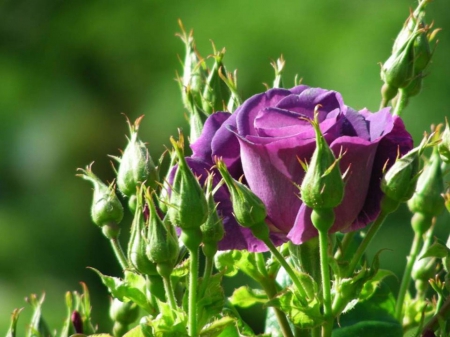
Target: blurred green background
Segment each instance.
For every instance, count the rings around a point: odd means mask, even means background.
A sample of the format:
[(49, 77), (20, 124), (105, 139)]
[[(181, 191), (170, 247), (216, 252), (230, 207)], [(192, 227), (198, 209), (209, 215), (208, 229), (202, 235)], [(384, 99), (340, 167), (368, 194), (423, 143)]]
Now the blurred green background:
[[(157, 1), (87, 0), (73, 1), (51, 0), (3, 0), (0, 5), (0, 131), (1, 147), (0, 168), (0, 332), (6, 331), (12, 308), (27, 307), (19, 323), (22, 332), (31, 311), (22, 298), (31, 293), (46, 293), (45, 316), (53, 328), (60, 328), (64, 314), (64, 291), (80, 289), (79, 282), (84, 280), (91, 290), (94, 318), (103, 331), (109, 329), (106, 310), (108, 295), (96, 275), (85, 266), (92, 266), (109, 275), (119, 275), (120, 271), (106, 241), (90, 220), (91, 186), (75, 176), (75, 170), (95, 160), (94, 171), (106, 181), (114, 178), (107, 154), (117, 155), (126, 144), (127, 127), (122, 112), (133, 120), (141, 114), (146, 115), (141, 128), (141, 138), (148, 142), (152, 155), (157, 158), (179, 126), (187, 130), (178, 86), (174, 79), (181, 68), (178, 56), (184, 57), (184, 46), (175, 35), (179, 30), (176, 19), (181, 19), (187, 29), (194, 29), (198, 49), (204, 57), (211, 53), (211, 39), (218, 48), (226, 47), (225, 63), (229, 70), (238, 69), (239, 90), (244, 98), (264, 90), (263, 82), (272, 83), (273, 71), (269, 64), (282, 54), (287, 61), (284, 82), (291, 87), (295, 73), (304, 78), (304, 84), (340, 91), (349, 107), (377, 110), (380, 99), (379, 63), (387, 59), (394, 39), (415, 2), (411, 0), (299, 0)], [(428, 21), (443, 29), (438, 36), (440, 41), (422, 93), (412, 100), (404, 116), (405, 123), (417, 142), (430, 124), (443, 122), (450, 106), (450, 3), (446, 0), (435, 0), (428, 8)], [(404, 209), (385, 224), (371, 251), (372, 256), (377, 249), (388, 248), (393, 251), (382, 253), (382, 266), (400, 272), (412, 237), (407, 213)], [(448, 216), (444, 215), (438, 221), (438, 235), (445, 239), (448, 234)], [(126, 228), (132, 219), (128, 215), (123, 224)], [(393, 288), (399, 281), (392, 279)]]

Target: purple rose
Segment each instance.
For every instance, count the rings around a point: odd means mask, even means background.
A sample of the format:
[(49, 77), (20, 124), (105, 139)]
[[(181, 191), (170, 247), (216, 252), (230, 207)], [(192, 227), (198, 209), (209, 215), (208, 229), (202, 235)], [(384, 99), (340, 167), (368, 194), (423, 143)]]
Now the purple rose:
[[(305, 173), (298, 160), (309, 162), (315, 148), (315, 135), (312, 126), (304, 118), (313, 118), (314, 109), (320, 103), (319, 118), (321, 131), (336, 156), (341, 152), (345, 153), (340, 163), (341, 172), (348, 170), (343, 203), (335, 209), (336, 219), (330, 232), (358, 230), (376, 219), (380, 211), (382, 169), (386, 162), (390, 165), (395, 161), (398, 153), (404, 154), (412, 148), (412, 139), (400, 118), (391, 115), (388, 108), (372, 113), (365, 109), (358, 112), (345, 105), (340, 93), (303, 85), (288, 89), (273, 89), (249, 98), (233, 113), (218, 112), (210, 116), (206, 122), (201, 137), (192, 145), (193, 155), (187, 159), (193, 171), (205, 177), (205, 170), (211, 170), (216, 156), (223, 158), (233, 177), (237, 179), (244, 174), (244, 181), (266, 206), (268, 215), (266, 221), (276, 244), (289, 240), (298, 245), (318, 235), (310, 220), (311, 210), (299, 199), (299, 190), (293, 183), (300, 185)], [(226, 235), (219, 245), (219, 249), (247, 249), (251, 251), (266, 251), (265, 245), (252, 236), (249, 230), (238, 225), (232, 215), (232, 209), (228, 190), (223, 186), (215, 197), (224, 220)], [(217, 182), (221, 179), (217, 173)]]

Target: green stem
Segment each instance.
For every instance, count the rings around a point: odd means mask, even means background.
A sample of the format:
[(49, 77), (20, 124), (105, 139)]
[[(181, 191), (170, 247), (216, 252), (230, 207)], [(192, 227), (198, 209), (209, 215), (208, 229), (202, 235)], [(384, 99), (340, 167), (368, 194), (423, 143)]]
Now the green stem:
[(213, 271), (213, 264), (214, 262), (212, 257), (205, 257), (205, 266), (203, 279), (198, 292), (198, 297), (201, 298), (204, 296), (208, 283)]
[[(273, 307), (274, 312), (276, 317), (282, 333), (284, 337), (294, 337), (292, 332), (288, 321), (284, 312), (279, 309), (280, 308)], [(265, 278), (260, 281), (260, 283), (263, 288), (269, 299), (273, 299), (277, 294), (275, 282), (273, 279)]]
[(393, 114), (395, 116), (400, 116), (405, 107), (407, 106), (408, 102), (408, 96), (405, 90), (401, 89), (399, 89), (398, 99), (397, 100), (396, 105), (394, 109)]
[(321, 337), (321, 328), (320, 326), (318, 327), (312, 328), (311, 335), (311, 337)]
[(414, 264), (420, 251), (422, 241), (422, 237), (419, 233), (415, 232), (414, 237), (409, 256), (407, 258), (407, 264), (405, 268), (399, 292), (397, 299), (395, 311), (395, 316), (400, 322), (402, 318), (402, 311), (405, 297), (408, 290), (411, 278), (411, 275)]
[(168, 276), (163, 277), (164, 288), (166, 293), (166, 297), (172, 310), (176, 311), (177, 309), (177, 305), (175, 297), (171, 280), (170, 276)]
[(380, 215), (378, 217), (375, 221), (370, 227), (367, 233), (352, 258), (346, 271), (345, 276), (351, 275), (354, 271), (358, 263), (365, 252), (369, 244), (372, 240), (387, 217), (390, 212), (385, 212), (381, 211)]
[(300, 294), (302, 298), (302, 299), (306, 299), (307, 295), (305, 290), (297, 276), (294, 272), (290, 265), (289, 265), (281, 254), (270, 240), (264, 240), (264, 242), (270, 251), (275, 257), (281, 265), (286, 271), (295, 285)]
[(121, 266), (123, 270), (129, 268), (128, 260), (127, 259), (124, 253), (120, 243), (118, 239), (116, 238), (111, 238), (110, 240), (112, 247), (117, 259)]
[(356, 233), (357, 232), (353, 231), (345, 234), (343, 239), (341, 243), (340, 249), (338, 249), (334, 256), (336, 260), (338, 260), (344, 257), (347, 250), (353, 240), (354, 237)]
[(320, 260), (322, 284), (323, 295), (324, 315), (326, 322), (322, 327), (322, 337), (327, 337), (331, 336), (333, 315), (332, 317), (331, 294), (331, 285), (329, 268), (328, 253), (328, 231), (323, 231), (319, 231), (319, 238)]
[(197, 326), (197, 288), (198, 278), (199, 248), (195, 249), (189, 250), (190, 254), (190, 261), (189, 284), (188, 309), (188, 330), (191, 337), (198, 337)]

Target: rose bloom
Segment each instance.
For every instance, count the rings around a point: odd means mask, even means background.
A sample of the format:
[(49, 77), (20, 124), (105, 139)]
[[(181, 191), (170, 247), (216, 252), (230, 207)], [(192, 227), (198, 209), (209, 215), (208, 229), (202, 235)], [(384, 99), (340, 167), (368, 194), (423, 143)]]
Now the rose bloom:
[[(315, 149), (315, 134), (312, 126), (306, 119), (314, 118), (314, 110), (319, 103), (318, 116), (321, 131), (336, 157), (344, 152), (340, 165), (341, 172), (349, 171), (345, 180), (345, 194), (342, 203), (335, 209), (336, 221), (329, 232), (358, 230), (376, 219), (380, 211), (380, 202), (383, 195), (380, 188), (383, 167), (393, 165), (398, 153), (404, 154), (412, 148), (412, 139), (400, 118), (391, 115), (389, 107), (374, 113), (364, 109), (359, 112), (345, 105), (340, 93), (302, 85), (289, 89), (272, 89), (249, 98), (232, 114), (224, 112), (213, 113), (207, 120), (202, 133), (198, 140), (191, 145), (194, 154), (187, 160), (194, 172), (204, 180), (207, 171), (212, 171), (215, 156), (223, 159), (232, 176), (238, 180), (243, 174), (243, 180), (264, 203), (267, 209), (266, 222), (270, 229), (272, 241), (278, 245), (288, 240), (300, 244), (318, 235), (310, 220), (311, 210), (300, 199), (298, 186), (306, 174), (298, 160), (309, 162)], [(266, 246), (254, 237), (248, 229), (240, 226), (233, 217), (230, 196), (227, 188), (223, 185), (216, 194), (214, 199), (219, 203), (218, 212), (223, 217), (226, 235), (219, 245), (219, 249), (246, 249), (250, 251), (266, 251)], [(215, 179), (217, 184), (221, 177), (217, 172)]]

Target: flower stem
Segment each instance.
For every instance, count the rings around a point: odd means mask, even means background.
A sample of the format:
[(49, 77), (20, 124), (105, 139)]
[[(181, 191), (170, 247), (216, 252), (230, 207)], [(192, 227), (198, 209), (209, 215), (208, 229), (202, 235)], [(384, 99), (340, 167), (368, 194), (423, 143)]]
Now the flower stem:
[(176, 310), (177, 309), (177, 305), (175, 297), (171, 280), (170, 276), (164, 276), (163, 279), (164, 287), (169, 304), (172, 310)]
[(110, 240), (112, 247), (117, 259), (123, 270), (124, 270), (130, 267), (129, 266), (127, 258), (126, 258), (120, 243), (118, 239), (116, 238), (111, 238)]
[(213, 258), (209, 257), (205, 257), (205, 266), (203, 279), (198, 292), (198, 297), (201, 298), (204, 296), (210, 278), (212, 274), (213, 268)]
[(401, 89), (399, 89), (399, 94), (393, 113), (394, 116), (400, 116), (405, 107), (407, 106), (408, 102), (408, 95), (407, 95), (405, 90)]
[(356, 233), (357, 232), (353, 231), (345, 234), (341, 242), (341, 244), (340, 249), (338, 249), (334, 256), (336, 260), (342, 259), (345, 255), (346, 251), (350, 245)]
[(385, 212), (381, 211), (380, 215), (378, 217), (375, 221), (370, 227), (362, 242), (360, 244), (358, 248), (350, 262), (345, 276), (351, 275), (354, 271), (363, 254), (364, 254), (369, 244), (372, 240), (387, 217), (390, 212)]
[(189, 283), (188, 310), (188, 329), (190, 337), (197, 337), (198, 333), (197, 332), (197, 286), (198, 281), (197, 277), (198, 271), (199, 248), (189, 250), (190, 254), (190, 260)]
[(409, 256), (407, 258), (407, 264), (405, 268), (399, 292), (397, 299), (395, 311), (395, 316), (400, 322), (402, 318), (403, 303), (410, 284), (411, 275), (413, 267), (419, 253), (421, 246), (422, 241), (422, 237), (419, 233), (415, 232)]
[(319, 231), (319, 243), (320, 255), (321, 277), (323, 296), (324, 313), (325, 323), (322, 327), (322, 337), (327, 337), (331, 336), (332, 327), (332, 323), (333, 317), (332, 318), (331, 295), (331, 285), (329, 269), (328, 252), (328, 231), (323, 231)]
[(297, 276), (294, 272), (290, 265), (289, 265), (281, 254), (270, 240), (264, 240), (264, 242), (270, 251), (275, 257), (281, 265), (286, 271), (295, 285), (300, 294), (303, 299), (307, 299), (307, 295), (305, 290)]
[[(273, 307), (274, 312), (281, 330), (283, 337), (294, 337), (290, 327), (286, 316), (284, 312), (279, 309), (280, 308)], [(274, 280), (269, 278), (264, 278), (260, 283), (264, 291), (267, 295), (269, 299), (273, 299), (277, 294), (276, 286)]]

